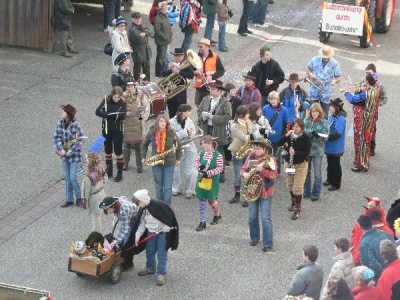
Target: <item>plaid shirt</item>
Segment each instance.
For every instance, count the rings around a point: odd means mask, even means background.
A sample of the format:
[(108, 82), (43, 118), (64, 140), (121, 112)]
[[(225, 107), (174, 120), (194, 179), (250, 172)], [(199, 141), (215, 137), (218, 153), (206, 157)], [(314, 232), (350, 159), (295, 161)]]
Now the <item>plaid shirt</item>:
[(118, 243), (123, 243), (130, 229), (132, 216), (136, 215), (138, 211), (138, 206), (125, 198), (127, 197), (120, 197), (119, 200), (120, 206), (121, 204), (120, 209), (118, 217), (120, 223), (120, 227), (118, 235), (116, 239)]
[(65, 161), (70, 163), (75, 162), (81, 162), (82, 158), (82, 152), (80, 148), (84, 139), (78, 138), (83, 136), (83, 132), (78, 122), (74, 120), (70, 122), (67, 128), (65, 128), (63, 120), (60, 120), (57, 125), (53, 135), (53, 146), (57, 152), (63, 151), (63, 145), (68, 142), (78, 137), (77, 141), (69, 150), (68, 148), (66, 155), (60, 158)]

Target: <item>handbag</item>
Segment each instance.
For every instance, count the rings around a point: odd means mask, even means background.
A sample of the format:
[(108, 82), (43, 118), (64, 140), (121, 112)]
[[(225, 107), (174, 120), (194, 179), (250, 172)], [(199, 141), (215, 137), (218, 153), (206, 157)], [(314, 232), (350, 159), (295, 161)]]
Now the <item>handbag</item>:
[(104, 48), (104, 51), (103, 52), (107, 55), (112, 56), (113, 48), (111, 43), (107, 43)]
[(211, 190), (212, 186), (212, 178), (202, 178), (199, 182), (198, 184), (199, 188), (206, 190)]

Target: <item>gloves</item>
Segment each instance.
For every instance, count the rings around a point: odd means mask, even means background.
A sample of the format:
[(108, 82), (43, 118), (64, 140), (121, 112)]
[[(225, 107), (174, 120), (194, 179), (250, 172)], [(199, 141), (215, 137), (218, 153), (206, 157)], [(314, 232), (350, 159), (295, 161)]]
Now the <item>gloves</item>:
[(199, 168), (200, 171), (203, 171), (204, 170), (206, 166), (203, 164), (201, 164)]
[(209, 178), (208, 173), (207, 175), (207, 171), (203, 171), (202, 173), (204, 178)]
[(318, 138), (318, 133), (316, 131), (312, 131), (312, 135), (316, 138)]
[(162, 230), (165, 234), (166, 233), (170, 232), (171, 229), (172, 228), (166, 225), (164, 225)]

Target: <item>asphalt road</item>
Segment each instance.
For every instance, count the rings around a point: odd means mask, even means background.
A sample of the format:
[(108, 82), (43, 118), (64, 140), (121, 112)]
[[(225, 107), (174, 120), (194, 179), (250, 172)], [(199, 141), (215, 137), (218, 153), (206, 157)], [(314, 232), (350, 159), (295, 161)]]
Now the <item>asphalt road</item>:
[[(305, 200), (300, 220), (293, 222), (286, 208), (290, 201), (283, 176), (277, 179), (273, 208), (275, 254), (264, 254), (259, 247), (250, 247), (247, 220), (247, 210), (238, 205), (227, 204), (233, 194), (233, 170), (228, 168), (228, 181), (222, 185), (220, 195), (222, 222), (199, 233), (193, 231), (198, 223), (197, 200), (188, 200), (178, 196), (173, 199), (173, 207), (180, 223), (181, 237), (179, 249), (170, 253), (166, 286), (157, 288), (154, 277), (138, 277), (135, 273), (145, 265), (145, 254), (135, 257), (135, 271), (123, 274), (119, 285), (111, 285), (106, 277), (98, 279), (77, 276), (67, 271), (67, 259), (70, 241), (85, 239), (91, 230), (89, 215), (75, 207), (64, 209), (57, 207), (24, 230), (0, 246), (0, 281), (20, 285), (49, 290), (55, 299), (117, 298), (126, 299), (137, 297), (144, 299), (282, 299), (298, 264), (302, 261), (302, 247), (306, 244), (314, 244), (320, 248), (320, 260), (327, 275), (332, 265), (334, 239), (344, 236), (349, 237), (352, 226), (363, 209), (364, 196), (378, 196), (386, 209), (398, 195), (399, 171), (398, 129), (400, 125), (396, 96), (400, 94), (399, 79), (399, 14), (397, 10), (395, 26), (386, 35), (374, 35), (379, 46), (361, 50), (355, 37), (334, 34), (329, 44), (335, 49), (335, 57), (340, 63), (345, 78), (335, 91), (334, 97), (340, 96), (339, 89), (349, 84), (346, 80), (347, 74), (355, 81), (363, 79), (365, 66), (372, 61), (376, 64), (381, 79), (388, 91), (389, 103), (380, 109), (378, 127), (376, 156), (372, 158), (370, 171), (362, 175), (350, 172), (353, 156), (352, 138), (347, 137), (346, 155), (342, 158), (343, 182), (341, 190), (331, 193), (324, 190), (319, 201), (315, 203)], [(100, 31), (102, 14), (98, 7), (79, 6), (74, 17), (74, 30), (75, 44), (80, 53), (71, 59), (28, 49), (0, 47), (0, 140), (1, 154), (0, 219), (62, 179), (61, 164), (52, 147), (52, 134), (61, 113), (59, 104), (72, 103), (78, 110), (77, 117), (88, 139), (83, 148), (87, 147), (101, 132), (101, 120), (94, 115), (94, 111), (110, 88), (111, 60), (101, 52), (108, 40), (107, 35)], [(233, 21), (228, 25), (227, 44), (230, 52), (220, 54), (227, 71), (222, 81), (242, 84), (242, 77), (258, 59), (258, 47), (265, 43), (272, 47), (272, 55), (280, 64), (287, 75), (294, 71), (304, 76), (308, 61), (316, 55), (321, 45), (317, 38), (317, 29), (321, 13), (319, 9), (320, 1), (275, 1), (267, 16), (270, 27), (265, 30), (255, 30), (255, 34), (245, 38), (236, 35), (241, 9), (241, 1), (233, 0), (230, 5), (234, 12)], [(120, 183), (108, 182), (107, 191), (109, 195), (130, 195), (139, 188), (146, 188), (154, 195), (154, 187), (151, 170), (147, 168), (141, 176), (132, 170), (124, 173), (124, 180)], [(149, 12), (150, 2), (135, 1), (135, 7), (143, 13)], [(173, 48), (180, 46), (183, 38), (175, 24)], [(105, 234), (111, 230), (111, 217), (104, 217)], [(199, 35), (194, 37), (192, 48), (196, 49), (195, 41), (204, 35), (203, 26)], [(351, 106), (346, 104), (349, 125), (351, 122)], [(212, 212), (208, 208), (207, 219), (212, 220)], [(212, 39), (218, 39), (216, 30)]]

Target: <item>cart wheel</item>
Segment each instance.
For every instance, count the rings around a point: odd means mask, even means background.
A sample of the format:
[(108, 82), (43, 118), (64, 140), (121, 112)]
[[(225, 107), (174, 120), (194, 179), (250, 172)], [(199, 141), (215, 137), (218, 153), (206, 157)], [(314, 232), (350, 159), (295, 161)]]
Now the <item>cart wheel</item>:
[(122, 271), (122, 267), (120, 263), (118, 262), (114, 262), (110, 269), (111, 283), (115, 284), (119, 282), (121, 277)]
[(360, 37), (360, 47), (363, 48), (368, 48), (370, 45), (370, 38), (368, 38), (367, 29), (366, 31), (366, 27), (364, 24), (363, 29), (363, 36)]
[(319, 40), (320, 42), (325, 44), (326, 42), (327, 44), (330, 38), (331, 33), (322, 31), (322, 20), (321, 20), (319, 25), (318, 32)]
[(393, 4), (394, 0), (384, 0), (383, 3), (382, 11), (382, 15), (380, 19), (375, 19), (375, 31), (378, 33), (386, 33), (389, 31), (392, 21), (392, 15)]

